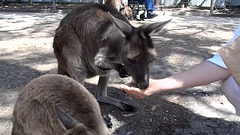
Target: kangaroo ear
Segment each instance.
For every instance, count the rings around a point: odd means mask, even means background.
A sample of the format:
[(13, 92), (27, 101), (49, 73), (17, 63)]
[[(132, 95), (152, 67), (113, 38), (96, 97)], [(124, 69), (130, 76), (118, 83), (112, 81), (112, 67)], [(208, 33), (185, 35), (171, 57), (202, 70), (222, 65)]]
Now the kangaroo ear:
[(132, 30), (132, 26), (129, 24), (119, 19), (118, 19), (108, 12), (109, 17), (111, 21), (117, 29), (121, 33), (123, 37), (127, 37), (126, 36), (131, 34)]
[(158, 35), (159, 33), (165, 25), (171, 21), (172, 19), (169, 20), (164, 22), (162, 22), (154, 23), (143, 26), (142, 26), (145, 33), (149, 35), (150, 36)]
[(56, 105), (55, 104), (55, 109), (59, 119), (60, 119), (61, 122), (67, 130), (70, 129), (74, 128), (79, 122), (77, 121), (73, 118), (64, 112), (61, 108)]

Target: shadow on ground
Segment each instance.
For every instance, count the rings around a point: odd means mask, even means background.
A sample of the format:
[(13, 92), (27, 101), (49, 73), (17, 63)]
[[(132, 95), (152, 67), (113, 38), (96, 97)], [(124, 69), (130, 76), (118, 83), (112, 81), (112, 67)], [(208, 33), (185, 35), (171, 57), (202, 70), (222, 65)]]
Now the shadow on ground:
[[(113, 129), (110, 129), (112, 134), (117, 135), (165, 135), (169, 134), (174, 135), (183, 134), (187, 135), (200, 134), (213, 135), (211, 134), (222, 135), (228, 133), (236, 135), (240, 133), (240, 127), (239, 122), (234, 122), (228, 121), (218, 118), (210, 118), (199, 115), (180, 105), (170, 102), (163, 98), (160, 95), (148, 98), (143, 100), (131, 98), (126, 94), (113, 87), (109, 87), (109, 95), (118, 99), (126, 101), (135, 106), (137, 110), (134, 112), (125, 112), (119, 109), (114, 106), (100, 103), (101, 108), (103, 114), (108, 115), (112, 118), (113, 125)], [(91, 84), (87, 83), (86, 88), (91, 90), (91, 93), (94, 94), (92, 90), (96, 88), (96, 85)], [(167, 93), (175, 95), (177, 94), (181, 95), (181, 92)], [(227, 112), (226, 115), (230, 115)], [(207, 92), (206, 94), (211, 94)]]

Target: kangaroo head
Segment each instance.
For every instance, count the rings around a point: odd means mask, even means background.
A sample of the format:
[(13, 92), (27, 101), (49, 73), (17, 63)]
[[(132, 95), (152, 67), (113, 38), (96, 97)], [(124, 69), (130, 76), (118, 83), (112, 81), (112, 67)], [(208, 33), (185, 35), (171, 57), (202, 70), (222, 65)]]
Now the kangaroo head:
[(119, 51), (119, 55), (120, 59), (126, 70), (132, 77), (134, 79), (136, 86), (137, 87), (141, 89), (145, 89), (148, 87), (149, 83), (149, 65), (152, 61), (157, 56), (152, 40), (150, 36), (155, 35), (157, 35), (160, 31), (170, 20), (163, 22), (154, 23), (140, 26), (141, 27), (135, 28), (133, 27), (129, 24), (121, 20), (116, 18), (110, 14), (109, 15), (111, 20), (124, 39), (123, 44), (121, 48), (121, 51)]

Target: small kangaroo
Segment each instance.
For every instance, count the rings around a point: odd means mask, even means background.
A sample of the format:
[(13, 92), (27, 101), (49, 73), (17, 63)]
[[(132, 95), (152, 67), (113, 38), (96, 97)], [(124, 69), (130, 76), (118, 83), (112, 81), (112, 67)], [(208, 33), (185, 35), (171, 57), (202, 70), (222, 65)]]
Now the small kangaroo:
[(113, 69), (119, 72), (120, 77), (126, 77), (129, 73), (132, 77), (137, 87), (143, 89), (147, 88), (149, 84), (149, 64), (157, 55), (154, 49), (154, 45), (150, 36), (158, 34), (161, 29), (170, 21), (154, 23), (141, 26), (137, 28), (133, 27), (125, 17), (113, 7), (106, 4), (92, 3), (88, 3), (74, 9), (62, 19), (59, 26), (56, 30), (53, 44), (54, 52), (58, 62), (58, 74), (68, 75), (84, 85), (85, 78), (92, 77), (98, 75), (100, 75), (95, 96), (99, 102), (111, 104), (116, 106), (123, 110), (130, 111), (134, 111), (135, 108), (131, 105), (125, 102), (107, 96), (107, 88), (110, 72)]
[(105, 4), (107, 4), (111, 6), (116, 9), (124, 16), (125, 16), (125, 18), (129, 20), (133, 20), (133, 15), (132, 10), (130, 6), (124, 4), (122, 0), (106, 0)]
[(125, 19), (132, 20), (134, 19), (132, 10), (130, 6), (126, 5), (125, 5), (120, 9), (120, 13), (124, 16), (127, 18)]
[(124, 4), (122, 0), (105, 0), (107, 1), (103, 4), (108, 4), (112, 6), (114, 8), (118, 10), (116, 11), (120, 11), (121, 8), (123, 8)]
[(86, 135), (107, 135), (107, 128), (101, 115), (99, 106), (94, 96), (79, 83), (73, 79), (66, 76), (61, 75), (47, 74), (33, 80), (29, 83), (20, 91), (19, 96), (14, 107), (13, 116), (12, 120), (13, 124), (12, 135), (73, 135), (77, 134)]

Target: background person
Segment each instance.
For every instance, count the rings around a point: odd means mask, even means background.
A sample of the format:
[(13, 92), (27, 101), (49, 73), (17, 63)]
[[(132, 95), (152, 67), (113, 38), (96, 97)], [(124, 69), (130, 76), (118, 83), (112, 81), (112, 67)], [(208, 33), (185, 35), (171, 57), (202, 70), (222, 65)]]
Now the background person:
[(150, 19), (155, 18), (153, 17), (159, 16), (153, 12), (153, 11), (157, 10), (155, 8), (154, 0), (145, 0), (145, 5), (147, 12), (147, 18)]

